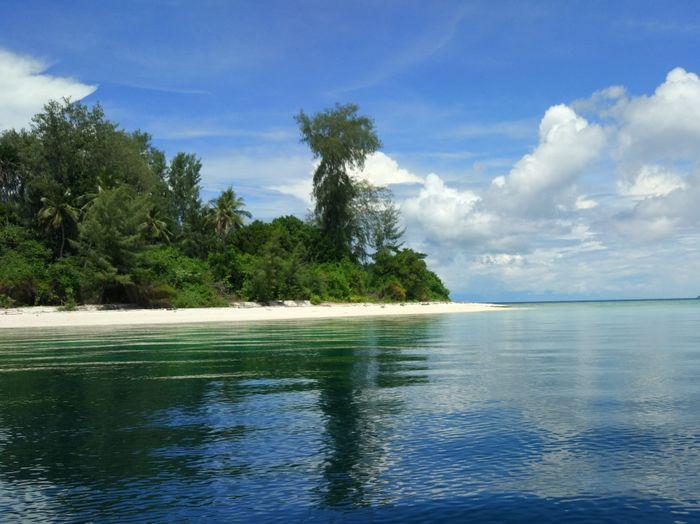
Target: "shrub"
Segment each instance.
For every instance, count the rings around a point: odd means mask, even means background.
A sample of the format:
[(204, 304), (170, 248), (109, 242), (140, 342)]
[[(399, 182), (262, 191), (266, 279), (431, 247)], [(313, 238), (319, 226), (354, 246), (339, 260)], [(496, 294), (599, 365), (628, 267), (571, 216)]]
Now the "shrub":
[(154, 284), (148, 283), (137, 286), (137, 294), (135, 301), (142, 306), (152, 308), (169, 308), (173, 306), (173, 301), (178, 291), (168, 284)]
[(52, 298), (47, 270), (47, 264), (52, 252), (39, 242), (31, 238), (29, 231), (24, 228), (9, 225), (0, 229), (0, 293), (8, 297), (19, 305), (30, 305), (50, 303)]
[(61, 305), (58, 308), (59, 311), (74, 311), (77, 307), (77, 303), (72, 297), (65, 302)]
[(0, 294), (0, 308), (10, 308), (14, 306), (15, 302), (13, 299), (8, 296), (4, 294)]
[(318, 293), (330, 300), (347, 302), (352, 301), (352, 297), (365, 296), (367, 293), (367, 272), (358, 264), (355, 263), (345, 258), (342, 262), (326, 263), (318, 265), (318, 271), (320, 275), (321, 288)]
[(398, 280), (393, 278), (387, 282), (381, 290), (381, 297), (388, 300), (395, 301), (405, 301), (407, 296), (406, 291)]
[(281, 229), (276, 227), (272, 236), (262, 249), (261, 256), (245, 256), (244, 269), (245, 280), (241, 292), (245, 298), (262, 302), (284, 299), (306, 299), (312, 291), (308, 286), (309, 275), (305, 268), (300, 251), (296, 249), (292, 252), (284, 251), (282, 238), (287, 234)]
[(66, 256), (49, 265), (48, 270), (48, 276), (51, 283), (51, 293), (55, 300), (63, 304), (71, 302), (75, 303), (84, 301), (82, 290), (86, 283), (91, 280), (88, 274), (89, 268), (76, 257), (72, 256)]
[(212, 252), (208, 254), (208, 263), (213, 276), (216, 281), (221, 283), (227, 291), (232, 293), (240, 290), (242, 286), (244, 278), (242, 256), (231, 246), (224, 251)]
[(213, 307), (225, 306), (226, 302), (213, 290), (211, 286), (203, 284), (187, 284), (181, 289), (177, 290), (176, 294), (172, 301), (172, 306), (178, 308)]
[(181, 308), (216, 306), (226, 305), (214, 287), (214, 280), (208, 265), (205, 261), (186, 256), (173, 246), (151, 249), (145, 252), (141, 261), (142, 266), (137, 273), (138, 287), (138, 302), (147, 307), (177, 307)]
[(330, 300), (341, 301), (348, 301), (351, 294), (351, 287), (346, 274), (343, 270), (342, 267), (336, 264), (329, 264), (324, 268), (326, 287), (326, 295)]
[(449, 293), (437, 275), (428, 269), (425, 260), (425, 255), (409, 249), (404, 249), (394, 254), (387, 250), (383, 250), (375, 254), (374, 263), (371, 267), (373, 287), (380, 290), (381, 295), (388, 297), (396, 292), (398, 297), (398, 289), (391, 291), (387, 289), (388, 284), (394, 281), (398, 282), (405, 293), (405, 300), (449, 300)]

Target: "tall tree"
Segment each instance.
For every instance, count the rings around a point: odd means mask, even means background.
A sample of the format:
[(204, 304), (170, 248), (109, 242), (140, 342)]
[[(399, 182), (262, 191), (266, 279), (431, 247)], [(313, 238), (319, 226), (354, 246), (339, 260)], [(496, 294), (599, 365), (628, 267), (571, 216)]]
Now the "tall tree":
[(196, 215), (200, 212), (201, 206), (200, 193), (201, 169), (202, 165), (200, 160), (193, 154), (181, 153), (175, 155), (170, 164), (168, 174), (168, 183), (171, 191), (172, 207), (177, 223), (181, 226), (185, 226), (189, 223), (196, 221)]
[(140, 196), (129, 187), (121, 186), (114, 189), (104, 190), (96, 197), (86, 213), (80, 227), (80, 235), (77, 244), (79, 249), (90, 264), (94, 282), (91, 283), (95, 297), (100, 301), (123, 301), (128, 299), (129, 292), (134, 286), (134, 272), (144, 251), (145, 242), (142, 225), (146, 222), (146, 215), (148, 211), (148, 201), (144, 196)]
[(20, 150), (23, 142), (27, 139), (26, 133), (21, 133), (11, 130), (0, 134), (0, 205), (6, 224), (10, 223), (10, 217), (19, 213), (23, 197), (26, 174), (22, 162)]
[(370, 118), (358, 115), (358, 106), (354, 104), (335, 105), (335, 107), (322, 111), (310, 117), (301, 111), (295, 118), (300, 128), (302, 142), (308, 144), (315, 158), (320, 159), (313, 177), (313, 194), (316, 202), (315, 209), (316, 215), (323, 232), (331, 241), (336, 259), (351, 255), (351, 246), (354, 232), (352, 202), (356, 192), (355, 184), (348, 172), (353, 169), (362, 170), (367, 156), (380, 148), (381, 143), (375, 131), (374, 123)]
[[(15, 158), (9, 158), (20, 176), (25, 219), (36, 217), (43, 205), (40, 197), (56, 194), (59, 190), (70, 190), (77, 203), (84, 203), (87, 195), (95, 195), (98, 191), (98, 184), (103, 188), (126, 185), (141, 193), (156, 194), (164, 185), (158, 165), (161, 153), (151, 145), (147, 134), (138, 132), (132, 133), (121, 130), (117, 124), (107, 119), (99, 105), (91, 107), (65, 99), (61, 101), (52, 101), (45, 105), (43, 110), (33, 118), (30, 129), (20, 132), (5, 132), (0, 140), (6, 147), (0, 146), (0, 155), (6, 159), (7, 146)], [(65, 231), (69, 239), (75, 235), (75, 229)]]
[(59, 258), (63, 256), (66, 237), (66, 226), (70, 224), (78, 224), (79, 216), (78, 210), (72, 205), (70, 190), (65, 190), (52, 197), (42, 197), (41, 200), (43, 206), (39, 212), (38, 217), (40, 221), (46, 225), (47, 230), (60, 230), (61, 238), (59, 253)]
[(392, 204), (378, 210), (373, 232), (372, 241), (372, 246), (375, 252), (385, 249), (396, 252), (402, 247), (404, 243), (400, 241), (405, 232), (405, 228), (401, 226), (401, 216), (399, 211), (395, 204), (391, 203)]
[(214, 225), (217, 236), (224, 244), (231, 230), (238, 230), (244, 225), (244, 218), (252, 218), (251, 213), (244, 209), (245, 206), (244, 201), (241, 197), (237, 197), (233, 189), (230, 187), (222, 192), (219, 197), (211, 202), (210, 219)]
[(46, 104), (43, 111), (35, 116), (32, 122), (31, 133), (40, 141), (31, 158), (31, 168), (38, 180), (40, 193), (44, 182), (52, 183), (71, 190), (76, 197), (95, 191), (97, 176), (112, 186), (124, 183), (139, 191), (152, 191), (159, 178), (158, 168), (151, 164), (151, 156), (158, 156), (157, 151), (150, 144), (148, 135), (139, 132), (129, 133), (119, 129), (117, 124), (108, 120), (99, 104), (91, 107), (65, 99), (61, 102), (53, 101)]
[(400, 214), (393, 200), (393, 194), (389, 188), (381, 186), (376, 186), (364, 181), (356, 182), (356, 194), (352, 203), (352, 210), (355, 229), (353, 251), (358, 259), (367, 261), (371, 249), (375, 252), (385, 249), (395, 252), (402, 246), (401, 238), (405, 231), (401, 226)]

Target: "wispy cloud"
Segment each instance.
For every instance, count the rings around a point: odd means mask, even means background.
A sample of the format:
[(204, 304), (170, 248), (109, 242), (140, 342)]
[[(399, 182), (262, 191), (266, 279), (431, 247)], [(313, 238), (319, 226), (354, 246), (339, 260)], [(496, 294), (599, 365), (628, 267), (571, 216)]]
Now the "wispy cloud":
[(502, 136), (514, 139), (532, 138), (537, 135), (532, 131), (536, 123), (529, 119), (527, 120), (522, 120), (495, 122), (470, 122), (458, 125), (446, 130), (442, 135), (454, 138), (476, 138), (494, 136)]
[(297, 132), (289, 129), (275, 129), (261, 130), (232, 128), (217, 124), (188, 124), (178, 123), (174, 124), (156, 123), (149, 127), (153, 135), (157, 138), (163, 140), (175, 140), (192, 139), (214, 137), (227, 138), (235, 138), (235, 137), (256, 139), (262, 142), (277, 142), (292, 141), (297, 139)]
[(230, 185), (236, 186), (242, 182), (264, 188), (274, 186), (287, 184), (294, 181), (308, 177), (311, 170), (312, 160), (310, 156), (295, 154), (275, 154), (269, 151), (264, 151), (259, 153), (235, 151), (225, 151), (204, 155), (202, 160), (203, 166), (202, 184), (207, 191), (219, 191)]
[(427, 60), (449, 45), (457, 34), (461, 22), (469, 10), (469, 6), (464, 6), (456, 11), (445, 16), (441, 22), (430, 27), (404, 48), (400, 51), (381, 63), (377, 68), (366, 76), (352, 83), (334, 88), (327, 93), (330, 97), (374, 86), (410, 68)]
[(197, 95), (208, 96), (212, 94), (211, 91), (202, 89), (177, 87), (146, 84), (127, 82), (110, 82), (105, 84), (118, 85), (135, 89), (165, 93), (188, 95)]
[(402, 151), (400, 157), (404, 159), (438, 160), (457, 161), (469, 160), (479, 156), (479, 154), (472, 151), (461, 151), (457, 150), (453, 151), (432, 150), (423, 150), (419, 151)]
[(619, 25), (632, 30), (644, 33), (653, 33), (677, 35), (696, 35), (700, 29), (700, 25), (696, 21), (691, 19), (679, 20), (663, 20), (656, 18), (650, 19), (626, 18), (622, 18), (617, 21)]

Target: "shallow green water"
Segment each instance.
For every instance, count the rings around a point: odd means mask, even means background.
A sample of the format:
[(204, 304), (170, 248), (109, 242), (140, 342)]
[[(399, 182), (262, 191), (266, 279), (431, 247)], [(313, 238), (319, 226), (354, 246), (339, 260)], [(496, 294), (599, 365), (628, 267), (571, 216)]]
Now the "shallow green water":
[(171, 520), (245, 521), (412, 521), (487, 520), (692, 521), (700, 517), (700, 305), (699, 301), (534, 305), (515, 311), (413, 317), (169, 328), (15, 331), (0, 334), (0, 520), (111, 520), (116, 522)]

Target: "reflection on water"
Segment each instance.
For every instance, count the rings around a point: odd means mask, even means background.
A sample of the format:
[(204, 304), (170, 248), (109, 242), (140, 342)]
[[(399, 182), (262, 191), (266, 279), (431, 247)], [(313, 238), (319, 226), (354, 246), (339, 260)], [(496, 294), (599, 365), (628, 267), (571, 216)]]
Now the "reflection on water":
[(119, 521), (192, 520), (427, 521), (466, 520), (616, 520), (691, 521), (699, 519), (700, 406), (700, 308), (694, 303), (540, 305), (518, 311), (426, 317), (170, 328), (63, 330), (0, 333), (0, 514), (3, 520), (108, 520)]

